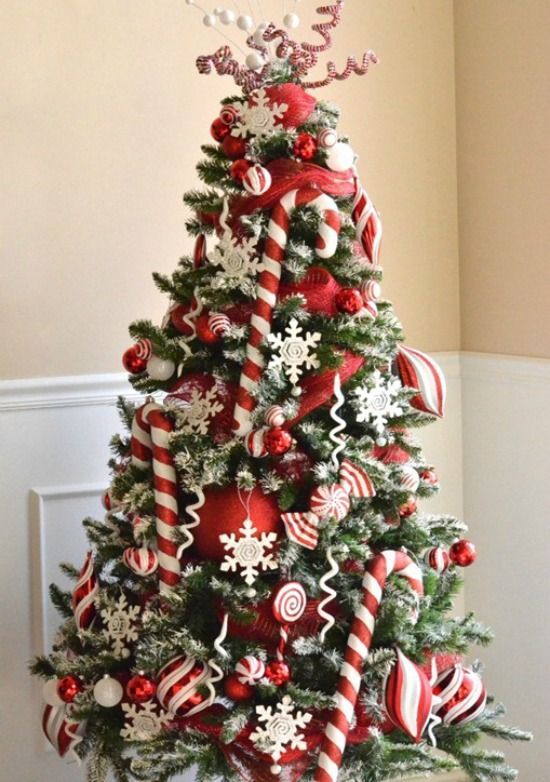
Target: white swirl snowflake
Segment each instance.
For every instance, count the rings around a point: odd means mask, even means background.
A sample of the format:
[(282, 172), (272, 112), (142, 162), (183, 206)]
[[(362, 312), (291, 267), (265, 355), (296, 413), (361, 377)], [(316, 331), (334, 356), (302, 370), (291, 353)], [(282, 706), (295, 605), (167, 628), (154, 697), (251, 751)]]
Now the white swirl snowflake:
[(235, 572), (239, 569), (243, 578), (247, 585), (253, 584), (260, 571), (273, 570), (277, 568), (277, 562), (272, 553), (267, 553), (273, 546), (277, 539), (277, 534), (273, 532), (257, 534), (257, 530), (250, 519), (246, 519), (240, 529), (238, 539), (235, 533), (227, 534), (221, 534), (219, 538), (225, 550), (229, 552), (220, 566), (221, 570), (225, 572)]
[(217, 400), (217, 391), (215, 386), (204, 393), (197, 389), (193, 389), (189, 400), (171, 400), (178, 410), (178, 430), (186, 434), (200, 434), (204, 435), (208, 433), (209, 424), (212, 418), (223, 410), (223, 404)]
[(258, 721), (266, 724), (262, 726), (257, 726), (255, 731), (250, 735), (250, 739), (262, 751), (270, 754), (274, 761), (278, 761), (287, 749), (294, 749), (303, 750), (308, 749), (304, 734), (299, 731), (306, 727), (312, 718), (311, 714), (295, 710), (295, 705), (289, 695), (283, 697), (282, 702), (278, 703), (275, 712), (272, 706), (265, 707), (261, 705), (256, 706), (256, 712), (258, 716)]
[(303, 372), (303, 368), (310, 369), (318, 368), (320, 364), (314, 351), (321, 338), (321, 334), (317, 332), (313, 333), (307, 332), (303, 334), (303, 329), (295, 318), (292, 318), (289, 324), (285, 329), (285, 334), (269, 334), (267, 338), (273, 350), (279, 352), (271, 357), (268, 366), (270, 368), (282, 368), (292, 384), (296, 385)]
[(257, 254), (258, 237), (245, 237), (239, 240), (229, 229), (224, 231), (215, 249), (209, 256), (210, 262), (214, 265), (220, 266), (229, 279), (240, 281), (246, 280), (255, 275), (261, 270), (262, 263)]
[(130, 652), (128, 648), (128, 644), (139, 639), (136, 629), (136, 625), (140, 612), (140, 606), (129, 606), (125, 596), (122, 594), (118, 601), (99, 612), (106, 625), (103, 633), (106, 638), (111, 641), (113, 652), (118, 658), (125, 658), (129, 656)]
[(239, 117), (231, 132), (234, 137), (246, 137), (250, 135), (258, 137), (268, 135), (277, 129), (276, 120), (281, 119), (288, 109), (288, 104), (271, 102), (263, 87), (250, 95), (249, 104), (242, 104), (239, 110)]
[(396, 378), (391, 378), (386, 381), (379, 370), (375, 370), (371, 378), (367, 380), (365, 384), (352, 392), (354, 399), (354, 406), (358, 410), (356, 420), (360, 423), (371, 423), (379, 435), (383, 432), (389, 420), (402, 414), (403, 410), (401, 406), (396, 400), (402, 388), (401, 382)]
[(147, 741), (156, 736), (161, 732), (165, 724), (171, 719), (171, 715), (161, 709), (157, 712), (157, 706), (152, 700), (142, 704), (131, 704), (123, 703), (122, 708), (125, 714), (125, 722), (124, 727), (120, 730), (120, 734), (126, 741)]

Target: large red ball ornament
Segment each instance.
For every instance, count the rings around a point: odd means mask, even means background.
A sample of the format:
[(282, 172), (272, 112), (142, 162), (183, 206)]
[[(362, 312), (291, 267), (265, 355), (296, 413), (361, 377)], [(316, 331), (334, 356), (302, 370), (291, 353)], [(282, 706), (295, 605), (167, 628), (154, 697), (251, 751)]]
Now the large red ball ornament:
[(221, 146), (224, 153), (230, 159), (236, 160), (244, 157), (247, 147), (246, 140), (240, 137), (236, 137), (229, 135), (223, 139)]
[(131, 702), (138, 703), (144, 703), (150, 700), (155, 696), (157, 688), (155, 682), (142, 674), (139, 674), (132, 677), (128, 682), (126, 686), (126, 693)]
[(307, 161), (312, 160), (316, 155), (318, 144), (317, 139), (307, 132), (298, 134), (293, 146), (293, 153), (295, 156)]
[(274, 660), (269, 663), (266, 667), (266, 677), (273, 685), (280, 687), (287, 683), (291, 677), (291, 670), (288, 664), (284, 661)]
[(343, 288), (336, 294), (335, 301), (336, 305), (339, 311), (350, 315), (355, 315), (363, 308), (364, 304), (362, 296), (359, 290), (351, 288)]
[(221, 337), (212, 327), (210, 320), (210, 313), (205, 313), (200, 315), (196, 322), (196, 334), (198, 339), (205, 344), (214, 344), (220, 341)]
[(219, 538), (221, 534), (234, 534), (239, 538), (239, 531), (247, 517), (251, 519), (258, 535), (264, 532), (275, 532), (281, 535), (283, 528), (279, 508), (275, 496), (264, 494), (258, 486), (251, 491), (240, 490), (235, 486), (212, 488), (205, 492), (205, 504), (196, 511), (201, 521), (200, 525), (193, 530), (194, 538), (194, 551), (200, 558), (218, 561), (223, 561), (227, 553)]
[(125, 351), (122, 357), (122, 363), (125, 370), (131, 374), (140, 374), (146, 370), (147, 360), (140, 356), (136, 350), (136, 346), (132, 346)]
[(254, 689), (251, 685), (241, 682), (235, 673), (226, 678), (224, 685), (224, 690), (227, 697), (236, 702), (249, 700), (254, 695)]
[(231, 165), (230, 170), (230, 175), (236, 182), (240, 184), (252, 164), (248, 161), (242, 158), (237, 160)]
[(287, 431), (279, 427), (274, 427), (266, 432), (264, 439), (264, 445), (269, 454), (273, 456), (281, 456), (290, 450), (293, 441), (291, 434)]
[(409, 517), (415, 513), (417, 509), (417, 503), (415, 497), (410, 497), (404, 504), (400, 506), (399, 511), (399, 517), (404, 518)]
[(231, 130), (230, 126), (226, 123), (225, 123), (221, 117), (217, 117), (212, 123), (210, 130), (211, 135), (216, 142), (220, 143), (230, 134)]
[(70, 675), (67, 675), (59, 680), (57, 684), (57, 694), (62, 701), (66, 703), (72, 703), (78, 694), (83, 691), (84, 687), (81, 681), (75, 677)]
[(449, 555), (452, 562), (458, 566), (463, 567), (467, 567), (471, 565), (475, 562), (477, 555), (475, 545), (467, 539), (461, 539), (452, 544), (449, 550)]

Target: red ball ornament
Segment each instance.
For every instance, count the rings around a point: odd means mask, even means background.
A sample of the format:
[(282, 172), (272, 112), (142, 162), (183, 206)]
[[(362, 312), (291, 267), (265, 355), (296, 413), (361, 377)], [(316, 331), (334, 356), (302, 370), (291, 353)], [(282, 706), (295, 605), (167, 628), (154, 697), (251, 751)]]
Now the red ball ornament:
[(220, 341), (221, 337), (211, 326), (209, 313), (205, 313), (200, 315), (196, 322), (196, 333), (198, 339), (206, 344), (214, 344)]
[(227, 553), (219, 535), (234, 533), (238, 540), (241, 536), (239, 531), (247, 517), (247, 513), (257, 531), (254, 535), (259, 535), (263, 532), (275, 532), (280, 535), (284, 529), (280, 516), (280, 510), (274, 495), (264, 494), (258, 486), (250, 492), (239, 490), (236, 486), (213, 488), (205, 491), (205, 504), (196, 511), (202, 523), (193, 530), (194, 540), (194, 552), (201, 559), (218, 561), (223, 561)]
[(417, 503), (415, 497), (410, 497), (404, 504), (400, 506), (399, 511), (399, 517), (404, 518), (409, 517), (415, 513), (417, 509)]
[(424, 470), (419, 473), (419, 475), (422, 480), (430, 485), (434, 486), (438, 485), (439, 481), (437, 474), (432, 470)]
[(240, 184), (252, 164), (248, 161), (242, 158), (237, 160), (230, 166), (230, 175), (236, 182)]
[(223, 140), (221, 146), (224, 153), (227, 157), (233, 160), (236, 160), (244, 157), (247, 147), (246, 140), (240, 137), (235, 137), (231, 135), (227, 135)]
[(81, 681), (72, 675), (67, 675), (59, 680), (56, 688), (59, 698), (66, 703), (72, 703), (77, 695), (83, 691), (84, 687)]
[(109, 489), (104, 492), (104, 493), (102, 497), (102, 503), (105, 510), (110, 511), (112, 508), (112, 502), (110, 490)]
[(236, 702), (249, 700), (254, 695), (254, 689), (251, 685), (241, 682), (235, 673), (226, 678), (224, 685), (224, 690), (227, 697)]
[(285, 661), (273, 660), (266, 667), (266, 676), (269, 681), (276, 686), (279, 687), (283, 685), (289, 681), (291, 677), (291, 671), (289, 666)]
[(452, 544), (449, 550), (449, 555), (452, 562), (460, 567), (467, 567), (471, 565), (475, 562), (477, 555), (475, 545), (467, 539), (461, 539)]
[(311, 160), (316, 156), (318, 145), (317, 139), (307, 132), (303, 132), (298, 135), (293, 146), (293, 153), (295, 156), (307, 161)]
[(264, 445), (269, 454), (273, 456), (281, 456), (290, 450), (293, 441), (291, 434), (287, 431), (279, 427), (274, 427), (266, 432), (264, 439)]
[(217, 117), (211, 124), (210, 133), (214, 140), (220, 143), (230, 134), (231, 130), (230, 126), (226, 123), (225, 123), (221, 117)]
[(144, 703), (151, 700), (155, 696), (157, 688), (156, 683), (141, 673), (132, 677), (128, 682), (126, 686), (126, 693), (129, 699), (135, 703)]
[(122, 363), (125, 370), (131, 374), (140, 374), (146, 370), (147, 360), (138, 354), (135, 345), (125, 351), (122, 357)]
[(336, 305), (339, 311), (350, 315), (355, 315), (363, 308), (364, 304), (362, 296), (359, 290), (352, 288), (343, 288), (336, 294), (335, 301)]

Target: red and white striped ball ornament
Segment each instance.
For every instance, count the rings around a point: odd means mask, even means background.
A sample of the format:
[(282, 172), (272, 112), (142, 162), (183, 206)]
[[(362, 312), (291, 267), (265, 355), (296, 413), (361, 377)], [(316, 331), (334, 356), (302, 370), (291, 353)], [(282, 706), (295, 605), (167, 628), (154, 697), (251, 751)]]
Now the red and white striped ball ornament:
[(417, 665), (404, 655), (401, 650), (397, 648), (397, 659), (386, 681), (384, 692), (384, 704), (389, 717), (392, 723), (409, 735), (412, 740), (419, 744), (430, 719), (433, 697), (432, 688), (425, 672)]
[(126, 549), (123, 553), (122, 557), (124, 564), (138, 576), (146, 577), (152, 575), (158, 569), (158, 558), (157, 553), (145, 546), (138, 547), (131, 547)]
[(237, 120), (239, 116), (239, 111), (235, 106), (231, 105), (224, 105), (221, 110), (219, 116), (222, 121), (226, 125), (230, 126), (234, 125)]
[(73, 612), (76, 624), (79, 630), (85, 630), (89, 628), (95, 618), (96, 612), (95, 600), (99, 590), (97, 578), (94, 572), (92, 552), (88, 552), (84, 563), (80, 571), (79, 576), (72, 593), (71, 605)]
[(349, 512), (351, 503), (349, 494), (343, 486), (337, 482), (329, 486), (318, 486), (312, 493), (310, 499), (310, 510), (322, 519), (333, 517), (340, 522)]
[(320, 147), (327, 149), (334, 147), (338, 141), (338, 137), (337, 133), (334, 129), (330, 128), (325, 128), (318, 132), (317, 141)]
[(405, 490), (411, 493), (415, 493), (419, 487), (420, 481), (420, 477), (416, 469), (408, 464), (404, 464), (401, 469), (398, 480), (399, 485)]
[(425, 552), (424, 556), (424, 560), (429, 567), (437, 573), (440, 574), (444, 572), (448, 569), (450, 562), (450, 558), (447, 550), (441, 547), (434, 547)]
[(250, 685), (254, 685), (265, 676), (265, 665), (263, 661), (251, 655), (247, 655), (238, 662), (235, 667), (235, 673), (240, 683)]
[(150, 339), (141, 339), (135, 344), (134, 349), (135, 355), (139, 358), (145, 360), (149, 359), (152, 354), (152, 345)]
[(255, 430), (246, 435), (244, 442), (245, 448), (249, 455), (255, 458), (263, 458), (267, 456), (268, 452), (265, 446), (265, 434), (267, 430), (264, 427), (263, 429)]
[(374, 301), (375, 302), (379, 301), (381, 294), (381, 286), (377, 281), (373, 280), (368, 280), (361, 283), (360, 290), (362, 295), (365, 303)]
[(302, 616), (306, 608), (307, 602), (307, 596), (304, 587), (298, 581), (290, 581), (280, 585), (277, 589), (274, 598), (272, 606), (273, 617), (279, 622), (285, 624), (291, 624), (297, 622)]
[[(157, 699), (165, 710), (179, 716), (191, 716), (209, 707), (215, 698), (215, 692), (211, 683), (212, 675), (211, 668), (207, 663), (183, 656), (177, 656), (159, 671), (157, 687)], [(200, 691), (204, 687), (208, 688), (209, 693), (205, 696)]]
[(222, 337), (227, 334), (231, 326), (231, 322), (228, 316), (222, 313), (214, 313), (209, 316), (208, 323), (208, 328), (218, 337)]
[(271, 186), (272, 180), (270, 172), (265, 168), (259, 165), (253, 165), (247, 170), (242, 179), (243, 188), (251, 195), (256, 196), (262, 195), (268, 191)]
[(60, 757), (64, 757), (67, 753), (71, 753), (75, 761), (79, 759), (74, 750), (81, 741), (85, 731), (85, 723), (76, 721), (68, 717), (65, 705), (57, 707), (46, 705), (43, 711), (42, 722), (43, 733), (54, 748)]
[(267, 426), (272, 427), (282, 427), (286, 420), (282, 407), (277, 405), (273, 405), (266, 409), (265, 416), (265, 422)]
[(457, 664), (441, 673), (436, 680), (433, 690), (434, 694), (441, 699), (435, 710), (436, 715), (441, 718), (444, 724), (451, 725), (470, 722), (482, 714), (485, 708), (487, 700), (487, 692), (479, 675)]

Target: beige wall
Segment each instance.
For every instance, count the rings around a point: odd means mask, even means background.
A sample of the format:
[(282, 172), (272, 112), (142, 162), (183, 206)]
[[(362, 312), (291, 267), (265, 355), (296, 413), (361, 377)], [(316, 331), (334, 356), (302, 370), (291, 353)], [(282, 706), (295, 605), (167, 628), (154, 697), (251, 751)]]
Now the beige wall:
[[(218, 45), (218, 39), (203, 28), (199, 15), (179, 0), (9, 0), (0, 5), (0, 41), (3, 63), (0, 75), (0, 159), (3, 224), (0, 229), (0, 326), (5, 348), (1, 353), (0, 377), (9, 378), (119, 371), (121, 354), (128, 343), (126, 325), (137, 316), (160, 318), (166, 303), (150, 281), (151, 270), (170, 271), (187, 247), (181, 193), (195, 183), (194, 166), (221, 96), (232, 92), (231, 81), (197, 76), (193, 68), (194, 56)], [(383, 259), (386, 272), (386, 294), (393, 298), (411, 344), (433, 351), (459, 347), (453, 39), (453, 17), (451, 0), (372, 0), (349, 0), (335, 56), (340, 63), (348, 49), (375, 48), (383, 61), (370, 76), (333, 87), (324, 94), (340, 102), (344, 111), (342, 126), (352, 135), (363, 181), (383, 214), (385, 232)], [(315, 8), (314, 0), (303, 0), (301, 11)]]
[(550, 329), (548, 325), (548, 300), (550, 288), (550, 220), (548, 216), (550, 193), (550, 3), (546, 0), (457, 0), (455, 4), (461, 285), (462, 348), (466, 350), (531, 356), (550, 357)]

